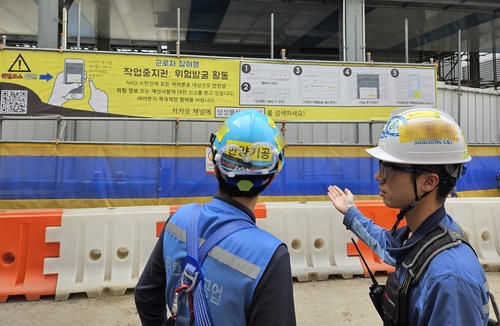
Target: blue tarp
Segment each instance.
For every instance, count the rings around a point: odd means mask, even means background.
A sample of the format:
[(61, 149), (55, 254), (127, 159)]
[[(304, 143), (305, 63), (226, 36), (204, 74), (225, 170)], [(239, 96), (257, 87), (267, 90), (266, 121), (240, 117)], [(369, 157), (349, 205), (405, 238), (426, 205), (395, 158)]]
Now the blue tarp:
[[(217, 189), (217, 185), (213, 175), (205, 173), (205, 159), (185, 157), (155, 158), (127, 157), (45, 156), (0, 156), (0, 199), (94, 199), (117, 198), (156, 198), (201, 197), (214, 195)], [(327, 186), (336, 184), (343, 188), (348, 188), (357, 195), (378, 195), (378, 183), (373, 177), (379, 167), (377, 161), (371, 158), (315, 157), (287, 158), (283, 170), (266, 192), (266, 196), (308, 196), (325, 195)], [(457, 191), (497, 189), (496, 175), (500, 172), (500, 157), (494, 156), (475, 157), (468, 165), (467, 174), (458, 182)]]

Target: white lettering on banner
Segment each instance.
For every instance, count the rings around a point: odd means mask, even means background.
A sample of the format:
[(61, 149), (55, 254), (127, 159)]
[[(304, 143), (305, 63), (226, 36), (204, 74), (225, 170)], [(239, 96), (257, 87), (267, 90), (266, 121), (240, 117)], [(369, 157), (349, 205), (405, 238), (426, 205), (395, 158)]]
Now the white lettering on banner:
[[(250, 109), (250, 108), (230, 107), (215, 107), (215, 117), (218, 118), (226, 118), (235, 113), (241, 111)], [(255, 107), (251, 108), (261, 113), (265, 114), (265, 109), (262, 107)]]

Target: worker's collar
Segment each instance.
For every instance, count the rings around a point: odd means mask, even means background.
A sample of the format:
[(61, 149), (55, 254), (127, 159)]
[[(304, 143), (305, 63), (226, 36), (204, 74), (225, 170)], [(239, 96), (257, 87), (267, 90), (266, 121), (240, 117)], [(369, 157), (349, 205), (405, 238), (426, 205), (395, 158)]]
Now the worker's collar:
[(221, 194), (216, 194), (213, 199), (217, 199), (225, 202), (237, 208), (242, 211), (249, 216), (254, 223), (256, 223), (256, 218), (253, 212), (248, 207), (233, 199), (229, 197), (225, 196)]
[[(395, 241), (398, 245), (398, 247), (392, 248), (387, 248), (388, 253), (389, 252), (396, 258), (402, 255), (408, 251), (414, 244), (430, 231), (436, 227), (443, 220), (446, 215), (446, 211), (443, 205), (440, 207), (426, 219), (422, 223), (412, 235), (409, 239), (408, 236), (411, 230), (406, 226), (404, 227), (397, 233)], [(400, 247), (399, 246), (403, 243), (405, 244)]]

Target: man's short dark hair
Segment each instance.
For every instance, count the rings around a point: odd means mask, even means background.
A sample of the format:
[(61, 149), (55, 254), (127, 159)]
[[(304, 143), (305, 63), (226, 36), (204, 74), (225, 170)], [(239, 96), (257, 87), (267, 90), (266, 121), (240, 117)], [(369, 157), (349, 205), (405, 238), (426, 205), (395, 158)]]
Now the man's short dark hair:
[[(420, 170), (427, 171), (435, 173), (439, 176), (440, 182), (437, 188), (437, 193), (436, 198), (440, 203), (444, 203), (449, 194), (456, 186), (457, 178), (450, 175), (450, 174), (447, 170), (445, 165), (414, 165), (414, 167)], [(458, 170), (460, 164), (454, 165)], [(414, 174), (412, 174), (412, 178), (414, 178)]]

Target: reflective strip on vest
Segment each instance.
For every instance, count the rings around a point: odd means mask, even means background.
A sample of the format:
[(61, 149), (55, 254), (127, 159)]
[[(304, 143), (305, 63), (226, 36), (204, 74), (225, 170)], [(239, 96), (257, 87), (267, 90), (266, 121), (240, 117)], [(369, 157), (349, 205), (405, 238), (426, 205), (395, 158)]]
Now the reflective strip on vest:
[[(236, 270), (253, 279), (256, 279), (261, 270), (258, 266), (247, 261), (217, 246), (216, 246), (209, 252), (208, 256), (218, 260), (232, 268)], [(165, 230), (184, 243), (186, 243), (186, 234), (185, 230), (170, 222), (166, 224)], [(201, 238), (201, 243), (203, 240)]]

